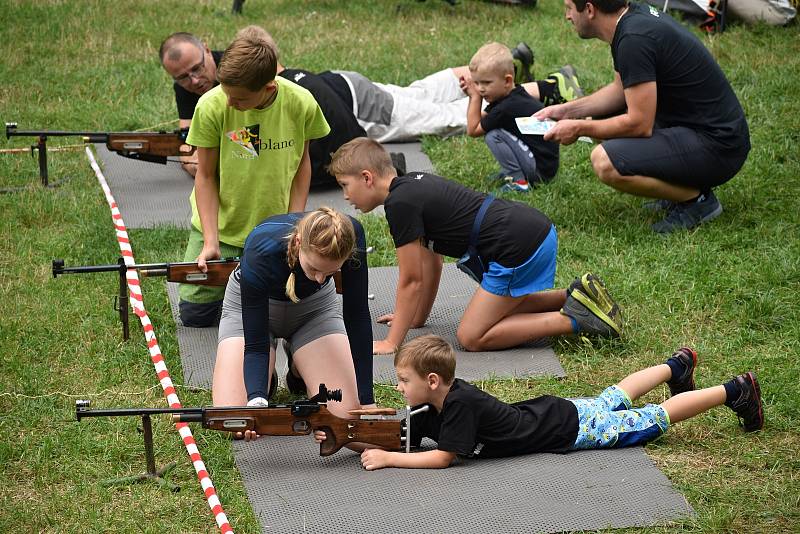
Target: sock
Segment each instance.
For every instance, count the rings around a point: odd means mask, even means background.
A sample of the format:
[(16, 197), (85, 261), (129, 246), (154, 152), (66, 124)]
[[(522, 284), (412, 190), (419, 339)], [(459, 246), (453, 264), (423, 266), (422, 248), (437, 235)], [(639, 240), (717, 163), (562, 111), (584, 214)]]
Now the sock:
[(726, 400), (724, 404), (729, 407), (731, 407), (735, 401), (739, 399), (741, 392), (736, 379), (731, 379), (731, 380), (723, 384), (726, 394)]
[(677, 358), (671, 357), (664, 362), (671, 368), (672, 374), (670, 381), (680, 377), (686, 372), (687, 368), (686, 363)]
[(557, 89), (557, 81), (553, 78), (546, 78), (548, 79), (536, 81), (539, 92), (539, 100), (546, 106), (557, 103), (556, 93)]

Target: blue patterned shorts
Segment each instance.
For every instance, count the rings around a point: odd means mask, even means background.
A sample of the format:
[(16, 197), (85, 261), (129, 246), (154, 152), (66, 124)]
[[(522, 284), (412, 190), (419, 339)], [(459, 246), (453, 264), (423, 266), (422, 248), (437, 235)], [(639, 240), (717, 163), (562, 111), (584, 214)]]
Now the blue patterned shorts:
[(661, 436), (669, 427), (669, 416), (660, 405), (649, 404), (641, 408), (631, 409), (631, 401), (623, 390), (615, 385), (608, 387), (595, 399), (569, 399), (578, 409), (579, 426), (578, 435), (573, 450), (588, 449), (618, 448), (645, 444)]

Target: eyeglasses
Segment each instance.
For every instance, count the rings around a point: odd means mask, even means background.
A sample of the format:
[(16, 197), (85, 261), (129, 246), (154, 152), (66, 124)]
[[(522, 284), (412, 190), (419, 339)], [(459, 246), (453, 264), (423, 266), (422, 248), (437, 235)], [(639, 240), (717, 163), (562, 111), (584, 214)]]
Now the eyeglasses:
[(195, 65), (190, 69), (188, 73), (175, 77), (173, 77), (173, 81), (179, 84), (186, 82), (191, 78), (199, 78), (203, 73), (204, 69), (205, 55), (205, 51), (201, 51), (201, 58), (200, 62)]

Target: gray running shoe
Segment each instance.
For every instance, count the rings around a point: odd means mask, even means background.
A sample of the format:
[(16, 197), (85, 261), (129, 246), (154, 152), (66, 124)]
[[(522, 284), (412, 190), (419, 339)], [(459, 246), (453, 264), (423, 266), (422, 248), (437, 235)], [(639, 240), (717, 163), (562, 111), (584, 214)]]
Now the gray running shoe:
[(733, 379), (737, 383), (740, 393), (738, 398), (728, 405), (738, 416), (743, 427), (746, 432), (752, 432), (762, 429), (764, 424), (763, 407), (760, 392), (760, 387), (754, 372), (748, 372)]
[(672, 201), (665, 199), (655, 199), (653, 200), (645, 201), (642, 206), (646, 210), (655, 212), (662, 211), (669, 211), (676, 203)]
[(684, 373), (678, 377), (674, 377), (670, 380), (666, 382), (670, 390), (670, 395), (674, 396), (687, 391), (693, 391), (695, 388), (694, 373), (697, 363), (697, 353), (693, 348), (683, 347), (673, 353), (669, 360), (675, 359), (681, 362), (685, 369)]
[(701, 200), (686, 202), (676, 203), (668, 213), (664, 219), (655, 223), (651, 226), (654, 231), (658, 233), (670, 233), (674, 231), (683, 229), (690, 230), (705, 222), (711, 221), (719, 216), (723, 210), (722, 206), (712, 191), (704, 194)]
[(613, 298), (602, 280), (592, 272), (584, 274), (581, 278), (576, 278), (569, 287), (568, 291), (571, 293), (574, 289), (579, 289), (582, 293), (586, 295), (599, 307), (600, 311), (610, 318), (621, 330), (623, 327), (623, 321), (621, 309), (617, 303)]
[(574, 288), (570, 292), (560, 313), (574, 319), (578, 325), (579, 332), (610, 337), (619, 337), (622, 327), (604, 313), (603, 313), (595, 302), (580, 289)]
[(533, 71), (534, 63), (534, 54), (531, 48), (524, 42), (520, 42), (516, 47), (511, 50), (514, 66), (514, 80), (516, 84), (520, 84), (534, 81)]

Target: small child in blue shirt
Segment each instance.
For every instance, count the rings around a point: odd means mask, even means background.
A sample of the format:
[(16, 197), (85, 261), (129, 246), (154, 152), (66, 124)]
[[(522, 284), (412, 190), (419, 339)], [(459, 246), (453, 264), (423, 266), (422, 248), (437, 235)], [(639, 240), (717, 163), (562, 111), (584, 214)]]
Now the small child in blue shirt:
[[(511, 52), (506, 46), (499, 43), (490, 43), (480, 48), (471, 60), (469, 65), (471, 80), (462, 79), (461, 87), (470, 97), (467, 115), (467, 134), (473, 137), (485, 136), (486, 144), (501, 167), (500, 172), (490, 177), (492, 181), (504, 181), (500, 191), (528, 192), (530, 185), (551, 180), (557, 172), (559, 161), (559, 145), (552, 142), (545, 142), (541, 136), (522, 134), (514, 120), (519, 117), (529, 117), (543, 108), (542, 103), (530, 96), (522, 86), (515, 85), (513, 59)], [(483, 99), (489, 103), (485, 110), (481, 110)]]

